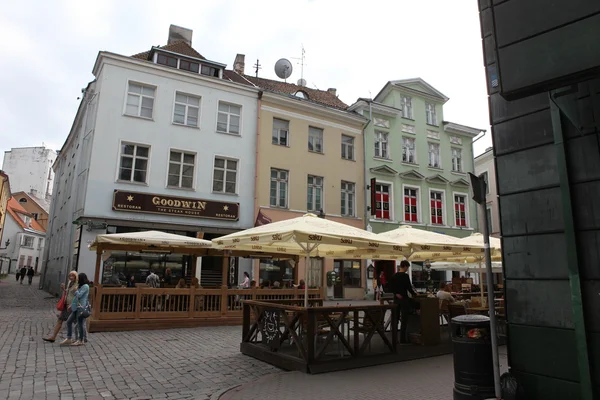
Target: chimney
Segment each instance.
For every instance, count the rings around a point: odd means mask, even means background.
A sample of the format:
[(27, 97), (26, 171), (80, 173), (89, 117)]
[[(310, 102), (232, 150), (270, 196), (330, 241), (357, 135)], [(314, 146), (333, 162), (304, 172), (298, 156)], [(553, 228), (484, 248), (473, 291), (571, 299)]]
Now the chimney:
[(233, 70), (237, 73), (241, 75), (244, 75), (245, 63), (245, 55), (243, 54), (237, 54), (233, 65)]
[(336, 88), (328, 88), (327, 91), (329, 93), (335, 96), (336, 96), (336, 92), (337, 92)]
[(175, 25), (171, 24), (169, 29), (168, 44), (178, 41), (183, 41), (190, 46), (192, 46), (192, 38), (193, 30), (185, 28)]

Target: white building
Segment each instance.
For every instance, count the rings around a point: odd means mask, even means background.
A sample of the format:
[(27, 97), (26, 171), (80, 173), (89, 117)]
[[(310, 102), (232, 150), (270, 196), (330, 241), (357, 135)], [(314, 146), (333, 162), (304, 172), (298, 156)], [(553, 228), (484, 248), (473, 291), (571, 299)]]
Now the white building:
[(39, 147), (35, 147), (13, 148), (9, 151), (5, 151), (2, 169), (11, 177), (11, 189), (13, 193), (20, 192), (32, 193), (39, 198), (46, 199), (52, 195), (54, 176), (52, 166), (57, 157), (57, 152), (43, 146)]
[[(9, 200), (7, 207), (7, 215), (5, 219), (2, 250), (0, 250), (0, 273), (14, 273), (17, 268), (33, 266), (36, 272), (39, 272), (43, 263), (43, 258), (46, 232), (42, 226), (21, 205), (14, 197)], [(10, 262), (5, 261), (10, 258)]]
[[(500, 227), (499, 206), (496, 182), (495, 163), (493, 153), (493, 148), (490, 147), (483, 153), (475, 158), (475, 174), (479, 176), (483, 175), (487, 184), (486, 203), (486, 218), (488, 218), (491, 237), (492, 236), (500, 238)], [(481, 214), (479, 217), (482, 222), (483, 220)]]
[[(48, 231), (48, 261), (43, 281), (46, 289), (55, 291), (70, 269), (77, 269), (94, 279), (95, 254), (86, 247), (98, 234), (150, 230), (159, 230), (208, 239), (254, 226), (254, 186), (258, 89), (222, 79), (226, 65), (207, 60), (191, 47), (192, 30), (171, 26), (168, 44), (134, 56), (124, 56), (103, 51), (98, 54), (93, 70), (95, 78), (86, 88), (70, 132), (54, 166), (56, 177)], [(114, 254), (105, 261), (101, 279), (104, 283), (113, 274), (133, 274), (142, 281), (150, 268), (156, 269), (161, 276), (168, 267), (172, 269), (177, 279), (181, 276), (191, 279), (190, 258), (172, 255)], [(221, 258), (203, 257), (194, 270), (204, 286), (221, 285)], [(250, 260), (239, 260), (239, 274), (251, 267)], [(233, 274), (228, 283), (237, 284), (239, 278)]]

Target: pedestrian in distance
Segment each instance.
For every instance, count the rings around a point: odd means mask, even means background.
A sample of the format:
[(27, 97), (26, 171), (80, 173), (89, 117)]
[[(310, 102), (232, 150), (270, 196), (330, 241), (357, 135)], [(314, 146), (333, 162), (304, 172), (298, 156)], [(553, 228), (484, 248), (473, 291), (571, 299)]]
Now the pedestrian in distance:
[(27, 272), (27, 268), (24, 266), (22, 266), (20, 270), (20, 284), (23, 284), (23, 281), (25, 277)]
[(29, 266), (28, 271), (27, 269), (28, 284), (31, 285), (32, 283), (33, 278), (35, 274), (35, 272), (33, 266)]

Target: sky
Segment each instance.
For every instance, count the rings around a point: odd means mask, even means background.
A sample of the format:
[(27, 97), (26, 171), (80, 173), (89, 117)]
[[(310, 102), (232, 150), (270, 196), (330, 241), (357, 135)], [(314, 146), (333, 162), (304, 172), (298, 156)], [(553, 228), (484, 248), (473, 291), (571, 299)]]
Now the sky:
[(246, 74), (254, 74), (255, 60), (260, 59), (259, 77), (277, 79), (273, 67), (278, 58), (289, 58), (294, 64), (294, 71), (288, 81), (295, 82), (302, 76), (299, 61), (303, 45), (305, 50), (304, 76), (309, 87), (321, 89), (336, 88), (340, 99), (351, 105), (358, 97), (374, 97), (387, 81), (420, 77), (451, 99), (444, 106), (444, 120), (487, 130), (486, 135), (475, 143), (475, 155), (480, 154), (491, 145), (491, 139), (477, 0), (375, 0), (354, 3), (346, 0), (197, 0), (193, 1), (117, 0), (88, 1), (84, 0), (33, 1), (27, 2), (3, 2), (0, 18), (0, 53), (4, 57), (0, 67), (0, 154), (13, 147), (45, 146), (59, 150), (66, 139), (76, 113), (82, 89), (94, 78), (91, 72), (98, 52), (103, 50), (129, 56), (150, 49), (152, 45), (167, 45), (169, 25), (173, 24), (193, 29), (193, 47), (208, 59), (224, 63), (231, 69), (237, 53), (246, 54)]

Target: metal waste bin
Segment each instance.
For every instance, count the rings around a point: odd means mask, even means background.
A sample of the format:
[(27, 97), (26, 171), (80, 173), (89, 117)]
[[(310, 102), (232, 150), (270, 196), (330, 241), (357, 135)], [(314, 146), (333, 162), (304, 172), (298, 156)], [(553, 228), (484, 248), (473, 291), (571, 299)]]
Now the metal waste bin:
[(463, 315), (455, 317), (451, 321), (455, 381), (453, 392), (453, 400), (474, 399), (481, 400), (495, 398), (492, 350), (490, 332), (490, 317), (479, 315)]

